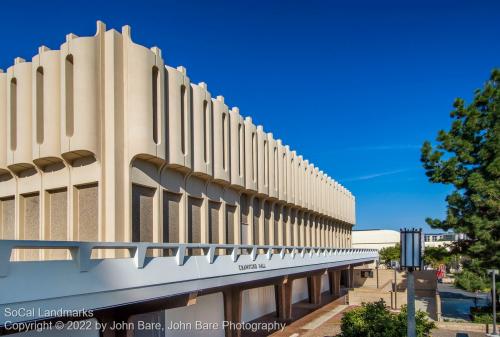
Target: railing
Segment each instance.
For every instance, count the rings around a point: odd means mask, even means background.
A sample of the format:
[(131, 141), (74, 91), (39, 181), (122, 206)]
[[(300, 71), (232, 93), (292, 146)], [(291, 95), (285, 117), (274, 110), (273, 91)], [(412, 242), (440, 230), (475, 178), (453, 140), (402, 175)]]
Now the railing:
[(200, 256), (186, 254), (187, 251), (196, 249), (202, 251), (209, 264), (213, 264), (218, 249), (228, 250), (230, 256), (232, 261), (236, 262), (240, 255), (249, 255), (252, 261), (256, 260), (259, 251), (264, 251), (267, 259), (270, 260), (273, 255), (279, 255), (282, 260), (288, 253), (292, 259), (297, 255), (303, 258), (318, 256), (329, 256), (356, 255), (362, 253), (377, 253), (376, 249), (333, 248), (317, 247), (265, 245), (213, 244), (185, 243), (156, 243), (134, 242), (129, 243), (117, 242), (93, 242), (59, 241), (15, 240), (0, 240), (0, 277), (8, 276), (10, 263), (17, 263), (10, 260), (13, 249), (53, 249), (69, 250), (72, 260), (82, 273), (87, 271), (93, 266), (91, 256), (94, 249), (116, 250), (121, 249), (127, 249), (134, 261), (134, 265), (139, 269), (144, 268), (147, 260), (147, 251), (155, 249), (160, 250), (171, 250), (178, 266), (184, 265), (187, 256)]
[[(365, 263), (378, 259), (377, 250), (370, 249), (282, 246), (180, 243), (146, 243), (142, 242), (122, 243), (96, 242), (50, 241), (0, 240), (0, 313), (7, 308), (16, 309), (27, 307), (40, 308), (44, 310), (76, 310), (87, 309), (98, 310), (129, 305), (135, 303), (145, 303), (186, 293), (215, 291), (220, 288), (244, 283), (249, 284), (291, 275), (302, 275), (330, 268), (343, 268), (347, 265)], [(64, 250), (71, 252), (64, 260), (11, 261), (12, 251), (25, 249)], [(125, 250), (129, 251), (130, 257), (110, 257), (118, 254), (92, 254), (94, 250), (115, 250), (120, 254)], [(4, 317), (0, 316), (0, 328), (9, 320), (20, 322), (27, 319), (20, 317)], [(165, 256), (155, 256), (158, 250), (172, 253)], [(107, 255), (95, 259), (93, 255)], [(39, 319), (44, 317), (38, 316), (31, 319)]]

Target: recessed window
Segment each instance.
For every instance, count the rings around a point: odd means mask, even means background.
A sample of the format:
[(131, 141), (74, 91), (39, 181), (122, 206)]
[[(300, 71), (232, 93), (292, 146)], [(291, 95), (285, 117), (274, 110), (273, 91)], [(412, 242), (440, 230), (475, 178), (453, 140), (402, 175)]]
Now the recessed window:
[(257, 143), (256, 134), (254, 133), (252, 133), (252, 162), (253, 166), (252, 173), (252, 178), (254, 182), (256, 181), (257, 171)]
[(152, 69), (152, 120), (153, 126), (152, 124), (153, 132), (153, 139), (154, 143), (158, 144), (158, 103), (159, 105), (158, 99), (159, 79), (159, 70), (157, 66), (153, 66)]
[(10, 130), (11, 128), (10, 137), (10, 147), (12, 151), (16, 150), (17, 146), (17, 79), (12, 77), (10, 84)]
[(278, 190), (279, 188), (279, 184), (278, 173), (279, 175), (278, 169), (279, 171), (278, 164), (278, 154), (277, 147), (275, 147), (274, 150), (274, 178), (275, 190)]
[(268, 161), (269, 157), (268, 148), (268, 143), (265, 139), (264, 144), (264, 185), (267, 186), (268, 184), (268, 175), (269, 165)]
[(222, 154), (223, 166), (223, 170), (226, 170), (226, 161), (227, 147), (226, 149), (227, 143), (226, 145), (227, 139), (226, 134), (227, 130), (226, 123), (227, 118), (226, 113), (223, 113), (222, 116)]
[(74, 64), (73, 55), (69, 54), (65, 60), (65, 83), (66, 91), (65, 95), (66, 121), (66, 136), (72, 136), (74, 132)]
[(181, 150), (183, 154), (186, 154), (186, 150), (185, 131), (185, 114), (186, 116), (185, 110), (187, 105), (186, 88), (183, 84), (181, 87), (181, 117), (180, 115), (181, 123)]
[(43, 126), (44, 120), (44, 74), (43, 67), (38, 67), (36, 73), (36, 135), (37, 143), (39, 144), (43, 143), (44, 135), (44, 124)]
[(286, 155), (284, 152), (283, 157), (283, 180), (284, 184), (283, 185), (283, 189), (284, 193), (286, 193), (287, 187), (287, 172), (286, 159)]
[(239, 124), (239, 130), (238, 128), (239, 138), (239, 174), (240, 178), (243, 174), (242, 172), (244, 163), (244, 156), (245, 152), (244, 147), (245, 146), (244, 141), (244, 135), (243, 131), (242, 124)]
[(203, 129), (204, 149), (204, 162), (207, 163), (208, 161), (208, 148), (209, 144), (208, 133), (209, 114), (208, 107), (208, 102), (205, 100), (203, 104)]

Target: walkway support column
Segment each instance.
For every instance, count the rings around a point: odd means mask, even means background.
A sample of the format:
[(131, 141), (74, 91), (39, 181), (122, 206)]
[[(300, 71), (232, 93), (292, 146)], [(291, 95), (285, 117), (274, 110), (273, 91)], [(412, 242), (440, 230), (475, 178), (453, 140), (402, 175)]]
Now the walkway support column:
[(349, 288), (353, 288), (354, 286), (354, 266), (352, 265), (350, 265), (347, 271), (347, 276), (348, 280), (347, 281), (347, 287)]
[(290, 320), (292, 317), (292, 290), (293, 280), (287, 277), (279, 283), (275, 285), (275, 298), (277, 311), (277, 315), (280, 320)]
[(235, 287), (233, 287), (223, 291), (224, 311), (224, 319), (227, 325), (225, 328), (225, 337), (241, 337), (241, 330), (237, 328), (238, 324), (241, 323), (242, 313), (242, 289)]
[(321, 286), (322, 274), (316, 274), (307, 277), (308, 289), (309, 301), (311, 304), (318, 305), (321, 303)]
[(330, 294), (335, 298), (339, 298), (340, 296), (340, 270), (329, 270), (328, 273)]

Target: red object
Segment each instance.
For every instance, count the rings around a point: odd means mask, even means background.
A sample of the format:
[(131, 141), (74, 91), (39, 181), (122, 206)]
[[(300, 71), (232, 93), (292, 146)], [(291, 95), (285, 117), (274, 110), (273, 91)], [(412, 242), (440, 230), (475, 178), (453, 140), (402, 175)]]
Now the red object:
[(437, 272), (436, 275), (437, 273), (437, 278), (440, 279), (444, 278), (446, 273), (446, 266), (443, 264), (441, 264), (438, 268)]

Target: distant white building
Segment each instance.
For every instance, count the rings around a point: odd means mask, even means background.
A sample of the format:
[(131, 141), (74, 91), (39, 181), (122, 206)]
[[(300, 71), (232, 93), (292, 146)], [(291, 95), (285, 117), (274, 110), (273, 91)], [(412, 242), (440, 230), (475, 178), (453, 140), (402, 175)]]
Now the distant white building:
[(372, 229), (368, 230), (352, 230), (352, 248), (371, 248), (379, 250), (386, 247), (396, 246), (400, 241), (400, 235), (399, 231), (392, 230), (378, 229)]
[(465, 234), (461, 233), (456, 233), (450, 232), (452, 233), (432, 233), (424, 235), (425, 247), (446, 247), (450, 246), (454, 242), (463, 240), (468, 238)]
[(452, 233), (436, 233), (426, 234), (424, 235), (425, 241), (426, 242), (447, 241), (458, 241), (466, 239), (466, 235), (461, 233), (456, 233), (450, 232)]

